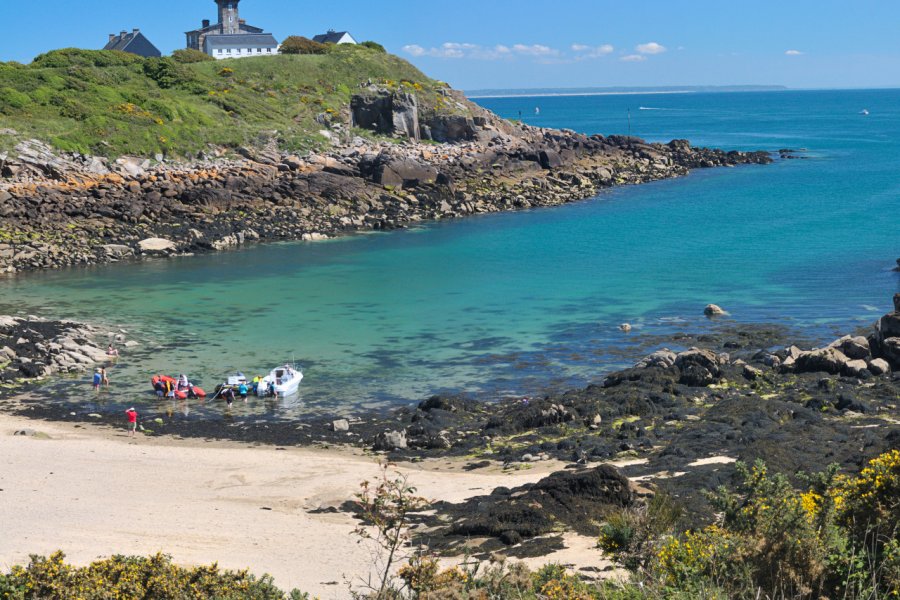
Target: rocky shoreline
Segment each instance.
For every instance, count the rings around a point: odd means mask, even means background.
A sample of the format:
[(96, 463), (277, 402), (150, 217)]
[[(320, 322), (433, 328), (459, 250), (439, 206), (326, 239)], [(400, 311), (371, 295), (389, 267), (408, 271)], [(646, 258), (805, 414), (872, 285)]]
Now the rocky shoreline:
[(111, 160), (75, 154), (60, 154), (35, 139), (18, 144), (13, 158), (0, 159), (0, 272), (16, 272), (223, 250), (261, 241), (318, 240), (362, 231), (400, 229), (422, 221), (562, 204), (591, 197), (606, 188), (683, 176), (694, 169), (773, 162), (766, 152), (731, 152), (693, 147), (685, 140), (653, 145), (637, 138), (593, 136), (515, 125), (482, 111), (482, 116), (437, 124), (444, 143), (411, 140), (375, 141), (359, 136), (328, 151), (301, 156), (279, 151), (274, 141), (253, 148), (217, 149), (201, 159), (186, 163), (128, 158)]
[[(33, 316), (22, 317), (0, 316), (0, 398), (6, 397), (37, 381), (56, 375), (84, 373), (97, 365), (108, 362), (112, 359), (98, 340), (103, 337), (98, 329), (89, 325), (68, 321), (52, 321)], [(135, 344), (125, 340), (125, 332), (107, 333), (105, 343), (124, 344)]]
[[(835, 462), (847, 471), (857, 470), (869, 459), (900, 444), (900, 294), (895, 299), (895, 310), (880, 318), (869, 336), (845, 336), (822, 348), (802, 350), (792, 344), (790, 333), (775, 327), (726, 323), (712, 333), (697, 336), (678, 334), (671, 341), (684, 351), (658, 350), (638, 362), (633, 368), (612, 374), (594, 385), (537, 398), (502, 398), (490, 404), (459, 396), (437, 396), (387, 414), (360, 414), (351, 419), (315, 418), (302, 423), (248, 419), (187, 420), (176, 413), (161, 414), (145, 421), (146, 434), (191, 438), (222, 439), (277, 446), (352, 446), (407, 461), (448, 457), (464, 458), (470, 471), (487, 468), (526, 469), (539, 461), (560, 460), (588, 478), (601, 475), (602, 481), (623, 481), (606, 472), (592, 474), (597, 465), (614, 464), (633, 482), (667, 492), (686, 507), (689, 518), (700, 522), (709, 516), (704, 492), (732, 480), (735, 461), (765, 460), (773, 471), (789, 473), (822, 471)], [(20, 404), (13, 412), (30, 418), (121, 426), (121, 415), (94, 414), (38, 400)], [(526, 519), (518, 526), (474, 526), (494, 540), (491, 549), (542, 537), (547, 529)], [(497, 516), (510, 501), (510, 490), (500, 490), (480, 501), (481, 510)], [(433, 537), (437, 545), (450, 544), (468, 533), (449, 529)], [(442, 515), (473, 509), (443, 506)], [(628, 499), (640, 492), (631, 486)]]

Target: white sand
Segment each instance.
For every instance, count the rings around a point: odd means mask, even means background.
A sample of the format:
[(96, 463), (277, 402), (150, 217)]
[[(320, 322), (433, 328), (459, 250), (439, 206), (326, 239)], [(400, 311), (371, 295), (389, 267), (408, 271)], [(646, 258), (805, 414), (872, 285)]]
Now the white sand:
[[(61, 548), (72, 562), (81, 565), (112, 554), (143, 555), (164, 551), (182, 565), (217, 563), (226, 569), (250, 568), (255, 574), (270, 573), (282, 589), (297, 587), (325, 598), (347, 598), (343, 577), (367, 573), (371, 559), (367, 549), (350, 534), (356, 522), (345, 514), (310, 514), (308, 510), (339, 505), (352, 498), (362, 480), (378, 476), (376, 458), (348, 450), (277, 449), (229, 443), (142, 437), (130, 440), (123, 431), (32, 421), (0, 414), (0, 569), (27, 562), (28, 554), (48, 554)], [(400, 467), (425, 497), (456, 502), (488, 492), (500, 485), (511, 487), (533, 482), (560, 468), (560, 463), (540, 463), (533, 468), (504, 475), (498, 468), (469, 473), (460, 470), (461, 461), (441, 460)], [(567, 551), (529, 563), (536, 564), (557, 561), (578, 566), (606, 566), (591, 540), (567, 535)], [(49, 438), (12, 436), (14, 430), (33, 428)]]

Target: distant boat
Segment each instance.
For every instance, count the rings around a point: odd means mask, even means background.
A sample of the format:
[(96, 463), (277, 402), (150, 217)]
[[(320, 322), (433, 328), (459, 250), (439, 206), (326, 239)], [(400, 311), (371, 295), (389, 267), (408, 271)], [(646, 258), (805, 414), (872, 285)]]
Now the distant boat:
[(863, 116), (867, 116), (871, 114), (870, 113), (868, 109), (863, 109), (859, 114)]
[(536, 107), (535, 110), (535, 115), (538, 116), (542, 113), (541, 112), (540, 107)]

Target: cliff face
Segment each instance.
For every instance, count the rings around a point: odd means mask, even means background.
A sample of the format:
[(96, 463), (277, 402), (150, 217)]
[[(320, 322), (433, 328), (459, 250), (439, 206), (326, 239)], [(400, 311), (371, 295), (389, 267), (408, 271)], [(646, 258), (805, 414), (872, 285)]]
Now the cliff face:
[(79, 155), (58, 155), (37, 141), (19, 144), (17, 161), (7, 159), (0, 182), (0, 269), (10, 272), (131, 259), (143, 256), (217, 250), (255, 241), (295, 239), (312, 240), (364, 230), (398, 228), (419, 221), (559, 204), (591, 197), (603, 188), (681, 176), (696, 168), (770, 163), (768, 153), (745, 153), (693, 148), (686, 140), (652, 145), (635, 138), (592, 136), (513, 125), (494, 117), (482, 115), (452, 120), (470, 141), (442, 145), (367, 141), (359, 137), (331, 151), (302, 157), (268, 148), (239, 148), (242, 159), (217, 159), (184, 164), (158, 164), (132, 159), (107, 160)]

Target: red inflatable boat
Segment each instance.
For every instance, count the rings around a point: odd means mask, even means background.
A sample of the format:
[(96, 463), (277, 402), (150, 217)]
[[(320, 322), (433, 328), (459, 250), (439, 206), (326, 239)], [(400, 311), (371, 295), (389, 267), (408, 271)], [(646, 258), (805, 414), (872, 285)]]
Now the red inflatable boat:
[(157, 390), (158, 385), (161, 383), (166, 391), (174, 390), (175, 398), (183, 400), (187, 399), (191, 396), (204, 399), (207, 395), (205, 391), (197, 386), (191, 386), (187, 389), (178, 389), (178, 380), (169, 376), (157, 375), (151, 378), (151, 383), (154, 390)]

